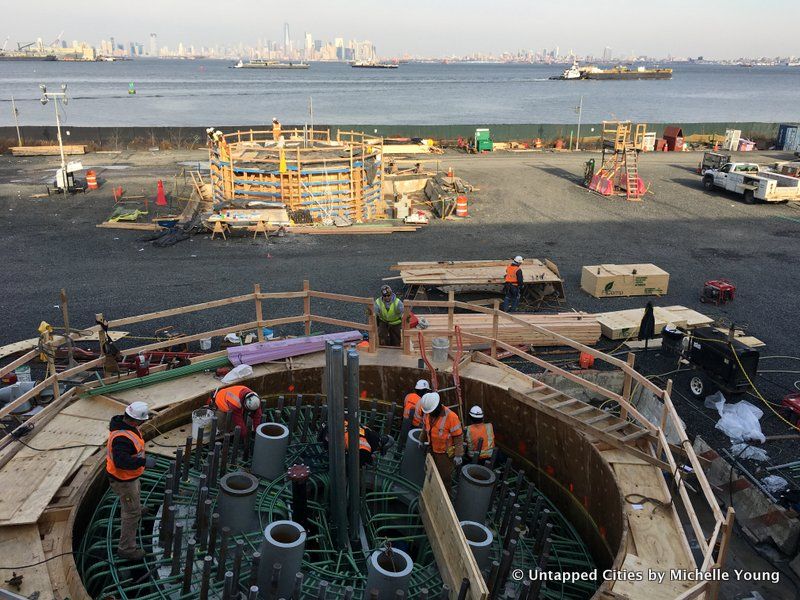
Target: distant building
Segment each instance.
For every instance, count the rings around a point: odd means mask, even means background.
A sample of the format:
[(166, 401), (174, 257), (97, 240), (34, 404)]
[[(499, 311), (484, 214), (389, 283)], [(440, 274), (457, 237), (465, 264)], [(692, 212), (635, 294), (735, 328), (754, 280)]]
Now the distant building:
[(158, 56), (157, 33), (150, 33), (149, 38), (149, 54), (152, 58)]
[(604, 61), (611, 61), (613, 56), (612, 55), (612, 48), (607, 46), (606, 46), (603, 51), (602, 58)]
[(290, 31), (288, 23), (284, 23), (284, 33), (283, 48), (286, 53), (290, 52), (291, 48)]

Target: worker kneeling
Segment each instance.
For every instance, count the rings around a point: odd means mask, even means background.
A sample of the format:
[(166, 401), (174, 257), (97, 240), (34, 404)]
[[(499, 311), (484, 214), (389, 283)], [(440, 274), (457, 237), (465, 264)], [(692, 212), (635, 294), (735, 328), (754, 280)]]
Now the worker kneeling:
[(154, 467), (156, 463), (155, 458), (145, 455), (145, 443), (139, 428), (149, 417), (148, 405), (143, 402), (133, 402), (126, 409), (124, 414), (112, 416), (109, 426), (110, 431), (107, 444), (106, 469), (110, 486), (120, 499), (120, 534), (117, 551), (119, 557), (130, 560), (141, 560), (145, 555), (144, 551), (137, 546), (136, 536), (142, 513), (140, 494), (140, 477), (146, 469)]
[(248, 418), (250, 422), (250, 430), (254, 431), (261, 422), (262, 413), (260, 397), (248, 386), (236, 385), (219, 389), (207, 403), (210, 409), (217, 411), (217, 419), (224, 419), (226, 413), (231, 413), (232, 427), (239, 426), (242, 439), (248, 435)]
[[(369, 465), (373, 463), (374, 452), (379, 451), (382, 457), (395, 443), (394, 439), (387, 435), (382, 436), (365, 426), (359, 426), (359, 462), (360, 466)], [(350, 448), (349, 441), (350, 441), (349, 434), (348, 422), (345, 418), (344, 425), (344, 444), (345, 452), (348, 452)], [(328, 443), (328, 429), (327, 425), (323, 425), (318, 435), (318, 441)]]
[(495, 447), (493, 427), (491, 423), (484, 423), (484, 413), (480, 406), (475, 405), (469, 410), (469, 417), (470, 423), (466, 429), (465, 440), (467, 453), (471, 460), (480, 464), (486, 463), (492, 456)]
[(438, 471), (448, 489), (452, 482), (453, 471), (455, 467), (460, 467), (463, 461), (464, 447), (464, 439), (462, 425), (456, 413), (444, 406), (441, 402), (439, 394), (435, 392), (429, 392), (420, 399), (423, 415), (422, 431), (420, 435), (420, 444), (429, 446)]

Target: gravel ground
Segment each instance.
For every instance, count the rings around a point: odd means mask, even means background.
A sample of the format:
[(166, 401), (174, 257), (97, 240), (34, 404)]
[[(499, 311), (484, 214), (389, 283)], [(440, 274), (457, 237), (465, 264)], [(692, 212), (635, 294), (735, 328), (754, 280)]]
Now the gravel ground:
[[(737, 196), (704, 192), (695, 171), (700, 154), (644, 154), (639, 169), (651, 192), (642, 203), (604, 198), (580, 186), (584, 161), (598, 154), (535, 153), (470, 156), (450, 153), (430, 161), (429, 167), (451, 168), (480, 189), (470, 196), (470, 218), (460, 222), (434, 223), (417, 233), (386, 236), (288, 236), (269, 243), (243, 238), (211, 241), (206, 234), (161, 250), (138, 240), (140, 233), (94, 228), (113, 210), (112, 186), (122, 185), (128, 195), (143, 194), (155, 197), (155, 180), (162, 177), (169, 192), (181, 162), (204, 160), (204, 151), (89, 154), (82, 159), (85, 167), (94, 167), (106, 181), (101, 190), (84, 195), (32, 199), (57, 166), (57, 159), (0, 157), (0, 249), (7, 265), (0, 344), (34, 336), (42, 318), (59, 325), (58, 292), (63, 286), (69, 294), (71, 320), (76, 326), (91, 324), (97, 311), (113, 318), (249, 292), (257, 281), (266, 292), (298, 289), (307, 278), (315, 289), (358, 295), (375, 295), (391, 264), (405, 260), (453, 260), (503, 258), (520, 255), (554, 260), (566, 282), (567, 307), (587, 311), (613, 310), (643, 306), (643, 298), (594, 299), (579, 289), (581, 265), (604, 263), (652, 262), (671, 273), (669, 293), (656, 304), (680, 304), (735, 323), (766, 342), (765, 356), (795, 356), (800, 266), (795, 258), (800, 231), (800, 210), (793, 205), (744, 205)], [(715, 415), (677, 394), (676, 401), (691, 435), (699, 433), (717, 448), (729, 446), (727, 439), (713, 428)], [(698, 301), (703, 281), (723, 277), (734, 281), (739, 291), (734, 303), (713, 308)], [(252, 318), (252, 307), (240, 305), (232, 310), (192, 316), (192, 330)], [(770, 372), (757, 381), (768, 400), (779, 401), (800, 375)], [(796, 442), (770, 443), (765, 448), (779, 463), (800, 458)], [(643, 371), (654, 374), (671, 370), (670, 363), (653, 353), (639, 363)], [(787, 433), (788, 428), (762, 406), (767, 414), (761, 421), (766, 435)], [(776, 359), (762, 362), (762, 369), (800, 371), (799, 361)], [(268, 315), (297, 314), (297, 304), (267, 302)], [(362, 319), (357, 310), (319, 304), (319, 309), (341, 317)], [(765, 162), (791, 159), (783, 153), (750, 154), (744, 159)], [(678, 374), (675, 391), (685, 392), (684, 374)], [(190, 325), (188, 321), (172, 321), (178, 327)]]

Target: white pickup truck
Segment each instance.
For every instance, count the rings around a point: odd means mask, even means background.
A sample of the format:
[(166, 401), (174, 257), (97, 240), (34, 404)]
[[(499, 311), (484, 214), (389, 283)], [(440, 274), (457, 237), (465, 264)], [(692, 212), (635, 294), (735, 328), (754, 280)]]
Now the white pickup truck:
[(710, 169), (704, 173), (702, 181), (705, 188), (710, 191), (715, 188), (719, 188), (742, 195), (745, 203), (752, 204), (757, 201), (770, 202), (800, 201), (800, 179), (790, 176), (762, 169), (759, 165), (752, 163), (742, 163), (730, 162), (717, 169)]

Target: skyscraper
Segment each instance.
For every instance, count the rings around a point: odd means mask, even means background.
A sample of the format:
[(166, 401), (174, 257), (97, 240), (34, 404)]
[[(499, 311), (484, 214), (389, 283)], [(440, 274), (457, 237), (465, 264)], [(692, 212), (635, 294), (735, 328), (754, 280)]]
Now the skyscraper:
[(604, 61), (608, 61), (612, 60), (612, 48), (607, 46), (604, 49), (603, 54), (602, 56)]
[(291, 49), (290, 32), (288, 23), (284, 23), (284, 48), (283, 48), (285, 52), (289, 52)]
[(156, 33), (150, 33), (149, 46), (149, 55), (152, 57), (158, 56), (157, 35)]

